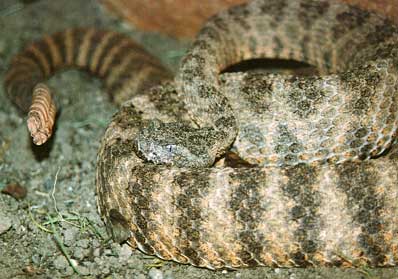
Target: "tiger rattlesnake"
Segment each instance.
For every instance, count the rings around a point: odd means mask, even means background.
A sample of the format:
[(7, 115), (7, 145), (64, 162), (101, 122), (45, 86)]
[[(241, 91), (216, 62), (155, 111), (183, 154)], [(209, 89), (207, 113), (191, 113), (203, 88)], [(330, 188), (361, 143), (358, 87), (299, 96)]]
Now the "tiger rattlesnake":
[[(108, 92), (120, 103), (130, 98), (113, 118), (104, 135), (98, 155), (96, 179), (99, 210), (116, 241), (127, 241), (144, 252), (169, 260), (210, 268), (258, 266), (364, 265), (377, 266), (395, 266), (398, 262), (398, 152), (395, 141), (397, 131), (398, 51), (398, 29), (391, 22), (376, 15), (335, 1), (295, 0), (255, 0), (220, 13), (206, 23), (183, 61), (174, 82), (161, 64), (121, 34), (90, 29), (76, 29), (58, 33), (32, 45), (14, 59), (6, 78), (5, 85), (9, 96), (24, 112), (29, 110), (34, 89), (38, 106), (31, 105), (32, 133), (41, 133), (37, 141), (41, 143), (52, 132), (48, 125), (53, 104), (51, 91), (41, 82), (60, 67), (77, 66), (104, 78)], [(225, 67), (243, 60), (264, 57), (299, 60), (316, 66), (320, 75), (305, 77), (256, 73), (220, 73)], [(245, 161), (237, 167), (231, 166), (224, 154), (230, 148)]]

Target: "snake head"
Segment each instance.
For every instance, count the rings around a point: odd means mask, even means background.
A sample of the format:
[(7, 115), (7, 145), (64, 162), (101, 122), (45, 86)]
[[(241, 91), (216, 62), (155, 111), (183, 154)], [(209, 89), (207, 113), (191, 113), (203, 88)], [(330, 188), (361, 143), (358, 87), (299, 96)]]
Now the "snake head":
[(215, 160), (215, 155), (210, 154), (214, 143), (214, 130), (210, 129), (197, 129), (189, 126), (185, 123), (163, 123), (158, 120), (151, 120), (147, 126), (140, 130), (135, 140), (135, 146), (138, 156), (147, 161), (157, 164), (162, 164), (171, 165), (179, 167), (207, 167), (212, 165)]

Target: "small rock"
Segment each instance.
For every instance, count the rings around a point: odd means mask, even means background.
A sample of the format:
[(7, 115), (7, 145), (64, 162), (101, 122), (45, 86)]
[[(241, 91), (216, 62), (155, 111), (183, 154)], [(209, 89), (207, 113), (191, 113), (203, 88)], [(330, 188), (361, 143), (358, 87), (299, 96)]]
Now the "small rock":
[(54, 181), (51, 177), (47, 177), (44, 182), (43, 185), (46, 192), (47, 190), (47, 192), (53, 189), (54, 185)]
[(0, 215), (0, 235), (4, 233), (10, 229), (12, 225), (12, 221), (11, 218), (7, 217), (4, 215)]
[(90, 274), (94, 275), (100, 272), (100, 270), (96, 264), (95, 262), (90, 262), (90, 264), (87, 264), (86, 262), (85, 266), (87, 266), (89, 268)]
[(132, 252), (132, 250), (130, 246), (126, 244), (123, 244), (121, 248), (119, 256), (122, 260), (126, 260), (131, 256)]
[(92, 242), (91, 247), (97, 248), (100, 247), (100, 243), (97, 239), (93, 239)]
[(121, 251), (121, 245), (118, 243), (112, 243), (111, 246), (112, 255), (119, 255)]
[(25, 198), (27, 194), (27, 189), (19, 184), (17, 183), (10, 183), (3, 189), (2, 189), (1, 193), (12, 196), (13, 197), (18, 200)]
[(101, 254), (101, 248), (96, 248), (93, 253), (94, 258), (95, 257), (99, 257)]
[(173, 274), (171, 270), (167, 270), (164, 272), (165, 278), (166, 279), (174, 279), (174, 278)]
[(64, 237), (64, 243), (66, 246), (70, 246), (75, 243), (75, 239), (77, 234), (79, 233), (79, 229), (74, 227), (66, 229), (63, 233)]
[(96, 257), (95, 256), (94, 261), (98, 266), (102, 266), (104, 263), (103, 259), (100, 257)]
[(63, 270), (69, 266), (69, 264), (67, 260), (64, 256), (61, 255), (59, 256), (55, 259), (53, 263), (55, 268), (59, 270)]
[(79, 273), (84, 276), (90, 275), (90, 271), (89, 268), (88, 268), (84, 266), (79, 266), (78, 269)]
[(110, 272), (109, 267), (105, 266), (103, 268), (102, 266), (101, 273), (104, 274), (109, 274)]
[(119, 266), (123, 265), (120, 261), (118, 257), (114, 257), (114, 256), (112, 257), (108, 257), (107, 259), (107, 263), (108, 265), (113, 267), (116, 268), (121, 267)]
[(74, 258), (79, 259), (77, 260), (82, 260), (85, 256), (85, 254), (82, 248), (77, 247), (74, 252), (73, 254)]
[(72, 267), (71, 266), (67, 266), (64, 272), (63, 272), (66, 276), (70, 276), (74, 274), (74, 271)]
[(152, 279), (163, 279), (163, 275), (162, 271), (156, 268), (151, 268), (149, 271), (148, 276)]
[(89, 247), (89, 240), (87, 239), (81, 239), (77, 241), (76, 245), (79, 247), (86, 249)]
[(38, 265), (40, 264), (41, 256), (42, 255), (37, 254), (33, 254), (35, 255), (32, 255), (31, 259), (33, 264)]
[(142, 260), (141, 260), (134, 256), (130, 257), (127, 261), (128, 265), (129, 268), (137, 270), (142, 270), (144, 268), (144, 264), (143, 264)]

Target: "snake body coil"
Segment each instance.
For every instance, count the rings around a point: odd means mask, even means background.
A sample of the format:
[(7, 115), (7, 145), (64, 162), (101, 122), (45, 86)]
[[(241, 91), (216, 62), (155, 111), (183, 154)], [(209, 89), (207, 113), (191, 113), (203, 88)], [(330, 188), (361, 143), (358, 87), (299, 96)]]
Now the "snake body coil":
[[(398, 262), (398, 152), (396, 139), (398, 120), (398, 28), (389, 21), (378, 16), (334, 1), (294, 0), (255, 0), (220, 13), (207, 22), (184, 59), (174, 81), (168, 81), (170, 76), (158, 62), (122, 35), (90, 29), (73, 29), (47, 37), (28, 48), (14, 59), (5, 80), (7, 94), (24, 111), (28, 111), (32, 98), (32, 89), (60, 67), (75, 66), (86, 69), (104, 79), (109, 92), (117, 102), (128, 99), (113, 118), (104, 135), (98, 155), (96, 179), (99, 210), (115, 239), (128, 242), (144, 252), (169, 260), (210, 268), (261, 266), (308, 266), (319, 265), (358, 266), (395, 266)], [(225, 67), (243, 60), (265, 57), (291, 59), (307, 62), (317, 67), (320, 75), (305, 77), (257, 73), (220, 73)], [(51, 107), (51, 102), (39, 101), (46, 105), (31, 105), (40, 120), (51, 118), (39, 110), (43, 107)], [(232, 159), (224, 153), (229, 148), (243, 160)], [(41, 84), (38, 89), (47, 91)]]
[(120, 104), (127, 99), (131, 92), (139, 91), (147, 89), (163, 80), (169, 79), (171, 75), (159, 62), (128, 37), (116, 32), (96, 30), (91, 28), (76, 28), (57, 33), (43, 38), (27, 47), (24, 51), (15, 56), (6, 75), (4, 83), (7, 95), (23, 114), (29, 112), (28, 127), (36, 144), (42, 144), (51, 136), (55, 117), (55, 105), (51, 90), (43, 82), (58, 70), (74, 67), (87, 71), (104, 80), (104, 84), (111, 98), (116, 104)]

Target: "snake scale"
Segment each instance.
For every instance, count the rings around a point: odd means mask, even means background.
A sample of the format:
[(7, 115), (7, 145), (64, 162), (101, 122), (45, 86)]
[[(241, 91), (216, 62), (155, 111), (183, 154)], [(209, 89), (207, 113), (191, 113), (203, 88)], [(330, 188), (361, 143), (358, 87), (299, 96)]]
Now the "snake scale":
[[(5, 79), (6, 93), (24, 114), (29, 112), (30, 130), (37, 143), (43, 143), (51, 133), (56, 100), (53, 93), (43, 82), (56, 70), (71, 66), (82, 68), (102, 78), (112, 100), (121, 105), (119, 112), (115, 114), (103, 137), (97, 160), (96, 180), (99, 210), (114, 238), (160, 258), (212, 269), (257, 266), (395, 266), (398, 262), (398, 150), (396, 140), (398, 117), (398, 28), (382, 17), (332, 0), (254, 0), (244, 5), (233, 7), (214, 16), (205, 24), (183, 60), (175, 78), (157, 61), (123, 34), (89, 28), (71, 29), (54, 34), (32, 44), (14, 58)], [(221, 73), (227, 66), (253, 58), (275, 58), (302, 61), (315, 66), (319, 74), (300, 76), (258, 72)]]

